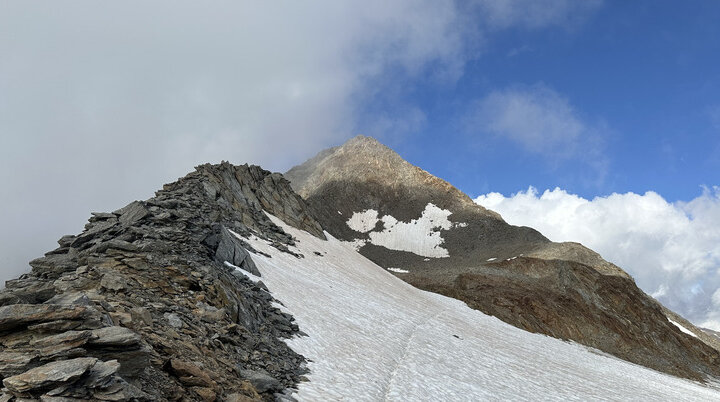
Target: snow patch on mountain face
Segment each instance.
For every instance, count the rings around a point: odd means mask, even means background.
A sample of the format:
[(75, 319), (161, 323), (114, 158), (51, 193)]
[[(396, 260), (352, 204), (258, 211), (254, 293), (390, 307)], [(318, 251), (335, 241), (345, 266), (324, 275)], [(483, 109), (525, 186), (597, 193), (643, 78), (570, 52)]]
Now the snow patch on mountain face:
[(674, 321), (669, 318), (668, 317), (668, 321), (677, 327), (680, 331), (693, 337), (696, 337), (697, 339), (697, 335), (679, 323)]
[[(718, 400), (720, 396), (718, 389), (667, 375), (610, 357), (590, 348), (523, 331), (468, 307), (460, 301), (416, 289), (375, 264), (328, 234), (326, 242), (270, 217), (297, 240), (293, 251), (305, 254), (302, 259), (273, 248), (267, 241), (252, 237), (246, 240), (260, 253), (251, 254), (263, 281), (308, 336), (290, 339), (287, 344), (310, 360), (309, 381), (300, 383), (296, 397), (300, 400), (416, 401), (425, 400), (623, 400), (639, 398), (646, 400)], [(323, 256), (316, 256), (313, 251), (321, 251)]]
[[(226, 260), (223, 264), (231, 268), (233, 268), (245, 276), (253, 282), (255, 283), (260, 282), (261, 278), (239, 267), (234, 265), (227, 261)], [(237, 234), (231, 231), (234, 235), (238, 236)]]
[(411, 271), (405, 269), (397, 268), (395, 268), (391, 267), (386, 269), (389, 271), (399, 273), (408, 273)]
[(378, 211), (372, 210), (374, 209), (370, 209), (362, 212), (355, 212), (349, 220), (348, 218), (347, 225), (353, 230), (362, 233), (370, 232), (376, 225), (378, 221)]
[[(378, 212), (371, 209), (360, 212), (355, 212), (347, 222), (348, 227), (355, 231), (362, 233), (369, 233), (370, 243), (375, 245), (382, 246), (392, 250), (411, 252), (420, 256), (438, 258), (449, 257), (448, 251), (442, 247), (444, 241), (439, 230), (448, 230), (454, 227), (466, 227), (465, 223), (453, 223), (447, 219), (453, 213), (448, 210), (442, 209), (429, 202), (425, 208), (420, 218), (405, 222), (399, 221), (391, 215), (385, 215), (378, 219)], [(379, 232), (371, 232), (378, 222), (382, 221), (384, 229)], [(361, 247), (365, 243), (359, 243)]]

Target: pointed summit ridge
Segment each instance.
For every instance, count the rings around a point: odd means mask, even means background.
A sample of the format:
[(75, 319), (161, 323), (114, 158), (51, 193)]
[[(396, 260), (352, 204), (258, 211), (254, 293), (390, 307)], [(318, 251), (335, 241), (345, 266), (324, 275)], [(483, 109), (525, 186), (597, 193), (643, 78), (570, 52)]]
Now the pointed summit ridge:
[(308, 161), (289, 170), (284, 175), (291, 183), (294, 190), (305, 199), (320, 191), (320, 187), (339, 182), (370, 182), (399, 191), (403, 188), (412, 192), (420, 191), (434, 195), (434, 202), (444, 209), (450, 205), (440, 205), (449, 203), (456, 207), (470, 208), (481, 214), (502, 220), (500, 215), (474, 203), (471, 198), (447, 182), (408, 162), (392, 149), (371, 137), (359, 135), (352, 138), (342, 145), (324, 150)]

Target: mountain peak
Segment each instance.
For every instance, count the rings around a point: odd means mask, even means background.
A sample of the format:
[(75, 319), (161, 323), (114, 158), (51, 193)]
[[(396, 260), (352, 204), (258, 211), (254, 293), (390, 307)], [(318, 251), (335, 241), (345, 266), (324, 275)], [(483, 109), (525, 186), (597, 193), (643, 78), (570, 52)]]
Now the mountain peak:
[[(305, 198), (319, 190), (321, 186), (326, 186), (341, 182), (371, 182), (396, 190), (401, 188), (425, 192), (429, 190), (437, 194), (442, 194), (443, 202), (471, 208), (498, 219), (502, 219), (497, 213), (485, 209), (474, 203), (471, 198), (447, 182), (406, 161), (396, 152), (372, 137), (359, 135), (352, 138), (342, 145), (324, 150), (303, 164), (294, 167), (284, 174), (296, 192)], [(442, 200), (433, 200), (437, 203)]]
[(368, 146), (373, 146), (380, 147), (389, 148), (383, 144), (373, 137), (359, 134), (347, 141), (342, 145), (344, 146), (348, 145), (361, 144)]

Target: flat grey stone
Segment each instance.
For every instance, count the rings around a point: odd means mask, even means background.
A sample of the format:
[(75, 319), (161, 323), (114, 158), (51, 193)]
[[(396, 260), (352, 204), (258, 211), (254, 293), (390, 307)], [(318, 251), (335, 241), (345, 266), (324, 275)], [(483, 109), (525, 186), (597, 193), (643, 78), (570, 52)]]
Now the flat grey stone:
[(280, 382), (276, 379), (265, 373), (259, 371), (249, 370), (240, 370), (239, 373), (242, 378), (248, 380), (260, 393), (265, 392), (269, 390), (277, 390), (281, 386)]
[(92, 338), (88, 343), (94, 346), (130, 346), (139, 344), (141, 340), (141, 336), (128, 328), (117, 326), (111, 326), (113, 327), (108, 327), (92, 330)]
[(21, 374), (3, 379), (3, 385), (10, 391), (16, 393), (26, 393), (37, 389), (41, 389), (74, 381), (84, 374), (99, 361), (95, 358), (77, 358), (75, 359), (53, 362), (44, 365), (27, 371)]
[(129, 226), (139, 221), (149, 215), (150, 213), (143, 203), (138, 201), (134, 201), (121, 209), (114, 212), (120, 216), (118, 221), (124, 226)]

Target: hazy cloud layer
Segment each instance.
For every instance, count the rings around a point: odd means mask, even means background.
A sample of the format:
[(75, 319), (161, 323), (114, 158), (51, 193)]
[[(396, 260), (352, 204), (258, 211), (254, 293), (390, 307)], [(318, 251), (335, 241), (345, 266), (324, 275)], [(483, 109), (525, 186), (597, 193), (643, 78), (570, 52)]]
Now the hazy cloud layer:
[(711, 125), (716, 129), (720, 130), (720, 105), (713, 105), (707, 108), (707, 114), (710, 120)]
[(505, 137), (521, 145), (529, 151), (536, 153), (569, 155), (577, 152), (577, 145), (580, 138), (588, 129), (578, 116), (568, 100), (546, 86), (541, 85), (529, 88), (512, 88), (500, 91), (494, 91), (478, 102), (476, 106), (474, 122), (483, 129), (497, 135)]
[(602, 0), (506, 0), (502, 1), (492, 0), (478, 0), (477, 3), (484, 13), (490, 26), (497, 28), (505, 28), (509, 26), (520, 26), (531, 29), (541, 28), (551, 25), (558, 25), (571, 28), (582, 22), (590, 14), (602, 5)]
[(544, 84), (536, 84), (531, 86), (515, 86), (492, 92), (472, 104), (468, 110), (465, 120), (466, 130), (470, 135), (484, 138), (488, 133), (511, 141), (528, 152), (540, 155), (553, 165), (572, 159), (586, 164), (594, 169), (596, 176), (592, 181), (603, 182), (607, 167), (607, 158), (604, 154), (604, 147), (601, 134), (607, 130), (602, 124), (590, 122), (581, 116), (567, 98)]
[[(452, 3), (427, 1), (420, 4), (411, 1), (346, 3), (328, 2), (218, 2), (211, 4), (192, 2), (22, 2), (4, 2), (0, 9), (0, 121), (3, 194), (1, 247), (3, 270), (24, 270), (31, 251), (37, 256), (64, 232), (78, 232), (91, 210), (115, 209), (136, 198), (146, 198), (164, 183), (188, 172), (197, 163), (226, 161), (258, 163), (273, 169), (283, 169), (328, 145), (355, 134), (355, 115), (366, 92), (389, 68), (419, 75), (427, 64), (457, 73), (464, 63), (463, 28), (456, 26), (457, 15)], [(396, 120), (385, 124), (416, 124)]]
[[(258, 163), (273, 170), (282, 170), (320, 150), (362, 131), (376, 135), (411, 132), (424, 124), (426, 114), (414, 105), (388, 105), (376, 119), (361, 112), (391, 89), (401, 94), (405, 85), (430, 77), (440, 85), (452, 85), (462, 74), (467, 59), (474, 58), (488, 20), (475, 8), (463, 3), (409, 0), (348, 2), (329, 1), (300, 2), (290, 1), (267, 2), (125, 1), (119, 2), (7, 0), (0, 3), (0, 174), (4, 190), (0, 194), (0, 272), (3, 280), (27, 269), (26, 261), (52, 248), (59, 235), (80, 231), (91, 210), (113, 210), (134, 199), (145, 199), (163, 184), (189, 172), (194, 164), (222, 161)], [(503, 16), (503, 28), (528, 24), (522, 14)], [(560, 8), (573, 8), (564, 1), (555, 0)]]
[(667, 306), (698, 324), (720, 330), (720, 226), (720, 188), (706, 189), (702, 195), (687, 203), (669, 203), (656, 193), (648, 192), (643, 195), (633, 193), (617, 194), (588, 200), (560, 189), (548, 190), (540, 194), (533, 187), (508, 197), (494, 192), (480, 196), (474, 201), (488, 208), (499, 212), (508, 223), (534, 227), (553, 241), (578, 241), (600, 253), (604, 258), (620, 266), (633, 276), (642, 289), (657, 298)]

